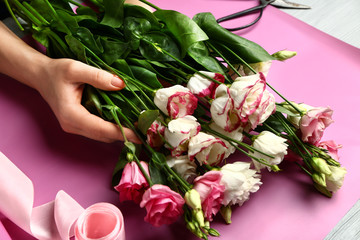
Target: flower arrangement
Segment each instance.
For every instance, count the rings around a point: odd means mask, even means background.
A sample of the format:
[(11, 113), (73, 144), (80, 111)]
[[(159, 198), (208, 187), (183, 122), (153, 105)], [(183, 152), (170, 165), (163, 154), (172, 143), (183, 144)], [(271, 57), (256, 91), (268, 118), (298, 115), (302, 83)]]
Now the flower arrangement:
[[(162, 9), (144, 0), (140, 0), (157, 10), (151, 12), (139, 6), (125, 4), (123, 0), (91, 0), (92, 9), (71, 0), (58, 1), (40, 0), (21, 1), (17, 0), (4, 0), (21, 29), (27, 28), (33, 33), (33, 37), (47, 48), (47, 54), (52, 57), (66, 57), (79, 60), (112, 73), (125, 81), (127, 87), (117, 92), (107, 92), (87, 86), (84, 92), (83, 103), (89, 111), (117, 124), (122, 129), (126, 127), (132, 129), (143, 143), (139, 145), (129, 142), (125, 136), (123, 148), (113, 174), (113, 185), (120, 194), (120, 201), (132, 200), (148, 211), (145, 220), (155, 226), (173, 223), (182, 215), (188, 229), (200, 238), (207, 239), (208, 235), (219, 236), (218, 232), (209, 225), (219, 211), (227, 223), (231, 223), (231, 206), (241, 205), (249, 199), (251, 193), (258, 191), (261, 185), (261, 172), (264, 168), (275, 173), (280, 170), (279, 164), (287, 157), (294, 161), (312, 180), (315, 187), (319, 192), (329, 197), (341, 187), (347, 170), (340, 166), (337, 151), (341, 146), (332, 141), (321, 142), (324, 131), (332, 122), (332, 110), (328, 107), (315, 107), (290, 101), (272, 87), (265, 77), (273, 61), (284, 61), (296, 55), (295, 51), (281, 51), (271, 54), (255, 43), (232, 33), (219, 26), (211, 13), (198, 13), (192, 19), (176, 11)], [(236, 151), (245, 155), (249, 161), (235, 161), (229, 158)], [(277, 103), (273, 94), (277, 94), (283, 101)], [(22, 26), (16, 17), (23, 19)]]

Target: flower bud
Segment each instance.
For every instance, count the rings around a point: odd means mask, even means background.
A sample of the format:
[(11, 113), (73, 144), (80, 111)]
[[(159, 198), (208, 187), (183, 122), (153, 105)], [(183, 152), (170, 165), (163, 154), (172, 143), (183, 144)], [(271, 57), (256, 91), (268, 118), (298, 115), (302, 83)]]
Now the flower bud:
[(211, 228), (207, 230), (209, 234), (209, 235), (217, 237), (221, 236), (220, 235), (220, 233), (216, 230), (212, 228)]
[(312, 175), (312, 177), (313, 181), (321, 186), (326, 187), (326, 181), (325, 174), (316, 172), (315, 171)]
[(271, 170), (274, 172), (279, 172), (280, 170), (280, 168), (276, 165), (271, 165)]
[(327, 163), (324, 159), (317, 157), (313, 157), (311, 163), (312, 167), (317, 171), (326, 175), (332, 174), (331, 173), (331, 171)]
[(133, 161), (134, 157), (133, 154), (134, 153), (128, 152), (126, 156), (126, 158), (128, 161), (129, 162)]
[(279, 51), (271, 55), (274, 57), (278, 60), (280, 61), (284, 61), (297, 55), (297, 52), (292, 51), (282, 50), (283, 51)]
[(231, 206), (229, 205), (227, 206), (222, 206), (220, 210), (220, 212), (223, 218), (227, 224), (231, 224), (232, 223), (231, 218), (232, 213)]
[(194, 210), (201, 210), (201, 203), (200, 194), (194, 189), (190, 189), (192, 190), (187, 191), (184, 198), (187, 205)]
[(200, 226), (200, 227), (204, 227), (205, 226), (204, 219), (204, 215), (202, 210), (193, 210), (193, 214), (196, 220)]

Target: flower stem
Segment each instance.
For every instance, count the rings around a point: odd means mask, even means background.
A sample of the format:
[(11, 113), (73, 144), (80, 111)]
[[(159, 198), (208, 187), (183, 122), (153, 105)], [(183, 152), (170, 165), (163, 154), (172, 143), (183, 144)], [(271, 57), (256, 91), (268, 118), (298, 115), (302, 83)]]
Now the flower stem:
[(150, 177), (141, 164), (139, 160), (135, 154), (133, 155), (135, 160), (135, 161), (143, 175), (147, 181), (150, 187), (154, 185)]
[(162, 9), (153, 4), (145, 0), (139, 0), (142, 2), (153, 8), (157, 10), (161, 10)]
[(11, 16), (14, 20), (16, 24), (22, 32), (23, 30), (24, 32), (24, 29), (22, 25), (20, 23), (12, 10), (10, 5), (8, 1), (9, 0), (4, 0), (6, 6)]

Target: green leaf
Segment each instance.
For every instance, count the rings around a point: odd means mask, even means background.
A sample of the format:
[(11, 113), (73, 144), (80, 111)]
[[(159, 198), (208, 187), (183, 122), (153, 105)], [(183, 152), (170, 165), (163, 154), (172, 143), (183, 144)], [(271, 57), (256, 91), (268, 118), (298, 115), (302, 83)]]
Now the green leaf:
[(298, 116), (300, 115), (297, 113), (295, 113), (282, 106), (281, 104), (276, 104), (276, 111), (279, 112), (286, 114), (289, 116), (299, 117)]
[(114, 63), (117, 59), (121, 58), (125, 58), (130, 51), (129, 44), (112, 38), (105, 37), (101, 37), (101, 46), (102, 44), (104, 50), (102, 54), (102, 58), (106, 63), (110, 65)]
[(133, 50), (135, 50), (139, 48), (140, 40), (144, 34), (145, 34), (151, 30), (151, 25), (149, 21), (145, 19), (143, 19), (132, 17), (127, 17), (126, 19), (125, 17), (124, 28), (124, 34), (126, 39), (131, 42), (131, 46)]
[(146, 110), (139, 115), (138, 122), (138, 128), (145, 136), (147, 133), (147, 131), (155, 120), (159, 117), (159, 110)]
[[(79, 26), (75, 18), (66, 11), (60, 10), (58, 10), (56, 11), (59, 17), (70, 31), (73, 33), (74, 33)], [(64, 33), (67, 33), (67, 31), (68, 30), (64, 29), (63, 25), (62, 25), (57, 22), (56, 23), (56, 29)], [(52, 25), (54, 26), (55, 24), (53, 23)]]
[[(232, 33), (220, 26), (216, 21), (215, 17), (210, 13), (200, 13), (195, 15), (193, 19), (205, 32), (211, 40), (211, 42), (215, 44), (220, 48), (221, 48), (219, 44), (216, 44), (217, 43), (223, 44), (229, 48), (237, 54), (244, 60), (248, 63), (253, 63), (262, 62), (270, 60), (275, 60), (275, 58), (271, 55), (259, 45), (249, 40)], [(232, 57), (230, 53), (222, 53), (228, 58), (236, 62), (233, 63), (241, 63), (237, 59)]]
[(83, 6), (81, 6), (77, 8), (76, 11), (77, 14), (74, 16), (77, 21), (80, 21), (85, 19), (89, 19), (95, 21), (97, 21), (97, 16), (95, 11), (89, 7)]
[(208, 40), (208, 36), (206, 34), (192, 19), (185, 15), (176, 11), (170, 10), (157, 10), (154, 14), (155, 16), (165, 23), (167, 27), (181, 45), (181, 54), (183, 58), (187, 51), (190, 46), (197, 42)]
[(83, 44), (96, 54), (100, 54), (103, 52), (103, 48), (99, 42), (95, 38), (93, 34), (91, 33), (89, 29), (82, 27), (78, 27), (75, 32), (76, 36), (78, 36)]
[(167, 181), (165, 173), (162, 171), (164, 167), (164, 164), (166, 164), (166, 158), (163, 154), (158, 152), (154, 152), (149, 163), (149, 170), (151, 179), (154, 184), (160, 184), (167, 185)]
[(85, 49), (80, 41), (71, 35), (67, 35), (66, 34), (65, 39), (71, 51), (74, 53), (78, 60), (83, 61), (81, 62), (87, 63), (87, 60), (86, 53)]
[(222, 75), (226, 75), (223, 68), (216, 59), (209, 55), (209, 52), (206, 46), (203, 42), (197, 42), (190, 46), (188, 50), (188, 55), (192, 57), (195, 61), (201, 65), (206, 69), (209, 71), (222, 74)]
[(78, 23), (80, 25), (78, 26), (84, 27), (89, 29), (92, 33), (100, 36), (109, 37), (115, 38), (121, 40), (123, 39), (123, 34), (115, 28), (102, 24), (99, 23), (94, 20), (90, 19), (80, 19)]
[(131, 4), (125, 4), (124, 7), (124, 12), (125, 18), (128, 17), (133, 17), (138, 18), (145, 19), (150, 22), (152, 30), (153, 29), (160, 30), (160, 24), (154, 14), (146, 9), (140, 6)]
[(130, 66), (131, 69), (136, 79), (137, 79), (154, 89), (162, 88), (162, 86), (160, 82), (159, 82), (156, 74), (149, 70), (145, 68), (137, 66)]
[(107, 25), (111, 27), (118, 28), (123, 24), (124, 18), (124, 1), (126, 0), (103, 0), (103, 2), (105, 9), (105, 13), (103, 18), (101, 22), (101, 24)]
[[(163, 50), (164, 50), (171, 54), (177, 58), (181, 58), (180, 52), (178, 47), (176, 43), (167, 35), (163, 33), (159, 32), (153, 32), (145, 35), (144, 35), (142, 39), (147, 41), (141, 41), (140, 47), (140, 51), (143, 56), (147, 59), (149, 60), (162, 61), (175, 61), (174, 59), (164, 53)], [(156, 47), (153, 46), (155, 45)]]

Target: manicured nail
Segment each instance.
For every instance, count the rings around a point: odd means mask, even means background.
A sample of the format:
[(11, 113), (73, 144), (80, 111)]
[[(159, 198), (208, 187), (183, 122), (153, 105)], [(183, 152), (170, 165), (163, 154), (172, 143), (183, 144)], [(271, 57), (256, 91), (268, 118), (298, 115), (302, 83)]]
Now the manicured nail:
[(125, 85), (123, 81), (123, 80), (120, 79), (117, 75), (113, 75), (113, 77), (111, 81), (111, 83), (114, 87), (119, 88), (123, 88)]

